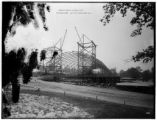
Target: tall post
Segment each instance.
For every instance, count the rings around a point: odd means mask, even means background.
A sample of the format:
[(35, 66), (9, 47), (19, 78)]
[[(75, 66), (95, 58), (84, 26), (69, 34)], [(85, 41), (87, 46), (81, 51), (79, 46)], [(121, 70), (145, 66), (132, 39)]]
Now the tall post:
[(62, 50), (61, 48), (61, 52), (60, 61), (60, 73), (64, 72), (62, 70)]
[[(55, 58), (54, 56), (54, 71), (56, 71), (56, 67)], [(55, 48), (54, 46), (54, 50), (55, 52)]]
[(79, 58), (80, 58), (79, 51), (80, 53), (79, 48), (79, 43), (77, 43), (78, 45), (78, 74), (79, 72), (79, 61), (80, 63)]
[(82, 68), (83, 66), (82, 70), (83, 78), (84, 76), (84, 71), (85, 73), (84, 68), (84, 48), (85, 50), (84, 45), (84, 36), (83, 34), (83, 38), (82, 49)]
[(78, 70), (80, 70), (82, 74), (82, 77), (85, 78), (85, 70), (94, 69), (96, 68), (96, 46), (94, 42), (93, 41), (87, 42), (86, 43), (84, 37), (86, 37), (84, 34), (82, 38), (83, 38), (83, 39), (81, 43), (78, 42), (77, 45), (78, 43)]

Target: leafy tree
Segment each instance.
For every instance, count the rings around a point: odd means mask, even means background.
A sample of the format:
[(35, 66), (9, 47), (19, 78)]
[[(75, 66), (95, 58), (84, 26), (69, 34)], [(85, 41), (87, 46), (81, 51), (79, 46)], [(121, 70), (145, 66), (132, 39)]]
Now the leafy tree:
[(37, 59), (37, 54), (38, 54), (37, 50), (33, 51), (32, 51), (30, 55), (28, 63), (25, 63), (23, 68), (22, 71), (23, 79), (23, 83), (27, 84), (29, 82), (32, 75), (32, 73), (33, 69), (37, 67), (38, 64)]
[(58, 54), (58, 52), (56, 51), (54, 51), (51, 59), (54, 59)]
[[(155, 24), (155, 2), (135, 2), (115, 3), (111, 2), (113, 3), (105, 3), (107, 4), (103, 6), (104, 14), (103, 18), (100, 21), (105, 25), (110, 22), (112, 17), (118, 12), (119, 12), (123, 15), (121, 16), (124, 17), (126, 16), (128, 11), (131, 11), (135, 13), (135, 17), (133, 17), (131, 21), (130, 20), (131, 25), (136, 25), (137, 27), (131, 34), (132, 38), (133, 37), (137, 35), (141, 35), (143, 27), (145, 26), (153, 30), (154, 30)], [(147, 62), (151, 61), (154, 57), (154, 47), (152, 46), (147, 46), (149, 47), (141, 52), (138, 52), (137, 55), (133, 56), (132, 59), (136, 62), (142, 60), (144, 61), (142, 62)]]
[(142, 72), (142, 75), (143, 81), (147, 81), (151, 79), (153, 77), (151, 71), (150, 70), (146, 70)]
[(151, 72), (152, 74), (151, 75), (154, 83), (155, 85), (155, 69), (156, 68), (152, 67)]
[(140, 72), (142, 72), (142, 70), (140, 66), (137, 66), (136, 69)]
[(34, 27), (37, 28), (39, 27), (38, 22), (35, 16), (35, 6), (36, 4), (42, 23), (43, 21), (43, 27), (45, 30), (49, 30), (48, 29), (46, 25), (46, 21), (45, 10), (50, 11), (50, 8), (44, 3), (23, 2), (22, 2), (2, 2), (2, 48), (2, 87), (4, 87), (11, 82), (12, 84), (12, 98), (13, 102), (18, 102), (19, 96), (20, 87), (19, 84), (18, 79), (17, 79), (21, 71), (23, 74), (24, 79), (24, 83), (28, 83), (27, 82), (32, 74), (33, 67), (34, 68), (35, 68), (37, 64), (37, 51), (33, 51), (30, 56), (29, 61), (28, 63), (24, 63), (24, 61), (26, 53), (25, 48), (18, 48), (20, 49), (16, 52), (15, 50), (12, 50), (8, 53), (5, 52), (5, 41), (7, 34), (12, 36), (16, 34), (16, 27), (20, 25), (26, 26), (27, 25), (31, 22), (34, 23)]
[(12, 86), (12, 98), (13, 102), (18, 102), (19, 94), (19, 90), (20, 88), (18, 78), (20, 72), (22, 67), (23, 67), (24, 60), (25, 58), (26, 52), (24, 48), (19, 48), (17, 52), (14, 50), (10, 51), (10, 52), (5, 54), (5, 60), (6, 60), (3, 65), (5, 69), (3, 69), (3, 73), (4, 72), (2, 80), (3, 80), (2, 83), (2, 87), (4, 87), (9, 83), (11, 82)]
[(119, 74), (122, 78), (123, 77), (125, 76), (123, 75), (125, 71), (124, 70), (120, 70)]
[(155, 73), (155, 71), (154, 66), (153, 68), (152, 66), (151, 70), (153, 77)]
[(43, 61), (43, 69), (44, 67), (44, 61), (46, 58), (46, 50), (42, 50), (40, 54), (40, 61)]
[(136, 78), (140, 78), (141, 74), (136, 68), (129, 68), (127, 71), (128, 75), (131, 77)]
[[(16, 29), (13, 29), (18, 25), (22, 25), (26, 26), (27, 25), (31, 22), (34, 23), (34, 27), (37, 28), (39, 27), (38, 22), (35, 15), (35, 4), (34, 2), (3, 2), (2, 5), (2, 10), (3, 8), (2, 15), (2, 23), (3, 21), (2, 27), (3, 29), (2, 34), (2, 38), (4, 42), (7, 33), (10, 32), (13, 36), (16, 32)], [(49, 30), (48, 29), (46, 25), (46, 21), (45, 10), (47, 8), (48, 13), (50, 10), (49, 6), (46, 6), (46, 3), (36, 3), (37, 4), (37, 8), (41, 19), (43, 23), (43, 27), (45, 30)], [(7, 15), (6, 13), (7, 11)]]
[(154, 83), (155, 81), (154, 82), (155, 78), (154, 68), (153, 66), (151, 70), (146, 70), (142, 72), (142, 75), (143, 81), (153, 80)]
[(42, 50), (40, 54), (40, 61), (45, 60), (46, 56), (46, 50)]
[(37, 64), (38, 66), (37, 56), (38, 52), (37, 49), (33, 51), (32, 52), (29, 58), (29, 62), (28, 63), (31, 68), (32, 69), (36, 68)]
[(129, 69), (125, 71), (123, 70), (120, 71), (120, 76), (123, 77), (127, 77), (136, 78), (140, 78), (141, 77), (141, 73), (137, 68), (131, 67), (133, 68), (129, 68)]
[(139, 52), (134, 56), (132, 58), (135, 62), (143, 60), (143, 63), (146, 63), (152, 60), (154, 56), (154, 47), (153, 46), (149, 46), (148, 48), (142, 50), (144, 51), (140, 52)]

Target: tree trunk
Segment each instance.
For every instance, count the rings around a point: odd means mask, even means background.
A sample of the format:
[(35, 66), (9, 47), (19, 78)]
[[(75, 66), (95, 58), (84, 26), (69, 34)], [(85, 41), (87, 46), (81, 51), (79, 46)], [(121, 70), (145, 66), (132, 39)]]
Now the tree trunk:
[(19, 100), (20, 89), (20, 85), (18, 84), (12, 84), (12, 101), (15, 103), (17, 103)]

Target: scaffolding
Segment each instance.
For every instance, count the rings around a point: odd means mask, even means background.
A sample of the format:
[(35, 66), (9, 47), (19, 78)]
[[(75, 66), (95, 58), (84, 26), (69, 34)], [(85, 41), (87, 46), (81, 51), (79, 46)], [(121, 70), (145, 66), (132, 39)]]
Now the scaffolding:
[[(54, 73), (53, 76), (53, 80), (59, 80), (63, 78), (68, 78), (68, 80), (71, 79), (79, 79), (79, 84), (82, 84), (87, 83), (92, 81), (93, 82), (106, 83), (104, 84), (116, 83), (120, 78), (116, 76), (113, 76), (109, 69), (103, 64), (104, 63), (97, 59), (96, 58), (96, 49), (97, 45), (90, 39), (84, 34), (81, 35), (81, 38), (80, 36), (76, 28), (77, 27), (75, 27), (79, 40), (77, 43), (78, 47), (78, 50), (76, 51), (67, 52), (63, 52), (62, 48), (63, 44), (67, 31), (66, 29), (63, 39), (61, 37), (54, 46), (45, 49), (46, 51), (46, 67), (48, 72), (49, 70), (49, 73)], [(93, 69), (95, 69), (97, 68), (104, 71), (98, 74), (93, 73)], [(54, 58), (54, 53), (57, 52), (57, 54)]]
[[(63, 51), (62, 49), (65, 38), (66, 37), (67, 29), (66, 29), (63, 39), (61, 38), (58, 40), (56, 44), (52, 47), (51, 47), (44, 49), (48, 52), (46, 53), (48, 57), (47, 56), (46, 67), (48, 70), (46, 71), (51, 71), (57, 73), (62, 73), (62, 57)], [(57, 52), (57, 55), (54, 57), (53, 58), (54, 52)], [(58, 45), (59, 47), (56, 46)]]
[[(91, 70), (96, 68), (96, 44), (85, 35), (83, 33), (82, 40), (83, 41), (77, 42), (78, 46), (78, 73), (85, 74), (89, 69)], [(86, 38), (91, 42), (85, 42), (85, 38)], [(87, 62), (84, 61), (89, 61)]]
[[(51, 71), (59, 73), (62, 73), (62, 49), (59, 48), (55, 46), (53, 47), (51, 47), (46, 49), (47, 53), (47, 57), (48, 55), (47, 59), (48, 59), (46, 63), (46, 65), (47, 71)], [(52, 55), (53, 55), (56, 50), (58, 53), (58, 55), (53, 59), (52, 60)]]
[[(80, 37), (76, 27), (75, 28), (75, 29), (79, 38), (79, 42), (77, 42), (78, 48), (76, 60), (77, 61), (73, 61), (74, 58), (71, 56), (63, 56), (63, 49), (62, 51), (63, 42), (64, 42), (67, 31), (66, 29), (63, 39), (61, 37), (54, 46), (44, 49), (48, 52), (46, 53), (48, 57), (47, 58), (46, 65), (47, 71), (57, 72), (58, 73), (62, 73), (63, 71), (63, 63), (62, 59), (64, 58), (68, 64), (69, 67), (72, 67), (76, 65), (77, 67), (76, 68), (78, 72), (78, 74), (84, 74), (90, 70), (95, 69), (96, 67), (96, 44), (91, 40), (84, 34), (82, 34), (82, 38)], [(52, 59), (52, 55), (53, 55), (56, 50), (58, 53), (58, 55)], [(59, 47), (56, 46), (58, 45)], [(77, 62), (77, 65), (76, 64)]]

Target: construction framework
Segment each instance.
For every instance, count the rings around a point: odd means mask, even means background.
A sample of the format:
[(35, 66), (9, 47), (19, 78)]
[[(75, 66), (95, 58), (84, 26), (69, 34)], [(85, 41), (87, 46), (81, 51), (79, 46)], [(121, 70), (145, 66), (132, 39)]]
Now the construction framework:
[[(49, 73), (53, 73), (53, 79), (56, 80), (60, 80), (63, 78), (72, 78), (71, 81), (81, 84), (87, 83), (92, 81), (93, 82), (103, 83), (110, 86), (111, 84), (114, 85), (117, 81), (119, 82), (120, 81), (120, 77), (117, 76), (113, 76), (111, 71), (99, 60), (96, 57), (96, 49), (97, 45), (90, 39), (84, 34), (81, 34), (81, 38), (78, 32), (76, 26), (75, 29), (78, 36), (79, 40), (77, 43), (78, 47), (78, 51), (63, 52), (62, 48), (65, 38), (67, 31), (66, 29), (63, 39), (61, 38), (58, 40), (56, 44), (51, 47), (45, 49), (46, 51), (46, 68)], [(100, 70), (100, 72), (94, 73), (94, 68), (96, 72), (96, 70)], [(74, 81), (72, 80), (75, 79), (80, 79), (78, 80)], [(54, 53), (56, 53), (58, 54), (54, 56)]]
[[(50, 71), (58, 73), (62, 73), (63, 71), (63, 63), (62, 59), (63, 59), (69, 64), (65, 67), (72, 67), (76, 66), (77, 72), (79, 74), (84, 74), (88, 72), (88, 71), (96, 68), (96, 44), (91, 40), (84, 34), (82, 34), (82, 39), (80, 36), (78, 32), (76, 26), (75, 28), (76, 32), (79, 38), (79, 42), (77, 42), (78, 47), (77, 56), (70, 56), (72, 54), (69, 54), (69, 56), (65, 56), (65, 54), (63, 57), (63, 52), (62, 48), (65, 38), (67, 31), (66, 29), (63, 39), (61, 37), (54, 46), (44, 49), (48, 52), (46, 53), (48, 57), (46, 64), (47, 71)], [(56, 50), (58, 54), (55, 58), (52, 59), (52, 55), (53, 55)], [(76, 61), (74, 61), (72, 60), (76, 58)], [(59, 47), (56, 46), (58, 45)], [(73, 55), (73, 52), (72, 53)]]
[[(77, 42), (78, 46), (78, 73), (84, 74), (85, 73), (90, 69), (91, 71), (91, 69), (95, 69), (96, 67), (96, 44), (85, 35), (83, 33), (82, 40), (83, 41)], [(91, 42), (85, 42), (85, 38), (86, 38)], [(87, 61), (89, 62), (84, 62)]]
[[(46, 49), (47, 53), (47, 56), (50, 56), (46, 58), (50, 58), (49, 59), (46, 63), (46, 68), (48, 68), (47, 71), (54, 71), (58, 73), (62, 73), (62, 49), (59, 48), (55, 46), (53, 47), (51, 47)], [(58, 54), (53, 60), (52, 57), (52, 56), (55, 50), (56, 52), (57, 50)]]
[[(57, 73), (62, 73), (62, 58), (63, 50), (62, 49), (65, 38), (67, 33), (67, 29), (66, 28), (65, 33), (63, 39), (61, 38), (58, 40), (56, 44), (52, 47), (51, 47), (44, 49), (48, 52), (46, 53), (48, 57), (47, 56), (48, 59), (46, 63), (46, 68), (48, 68), (48, 71), (53, 71)], [(57, 55), (53, 58), (52, 57), (55, 51), (56, 53), (57, 51)], [(59, 47), (57, 47), (58, 44)]]

